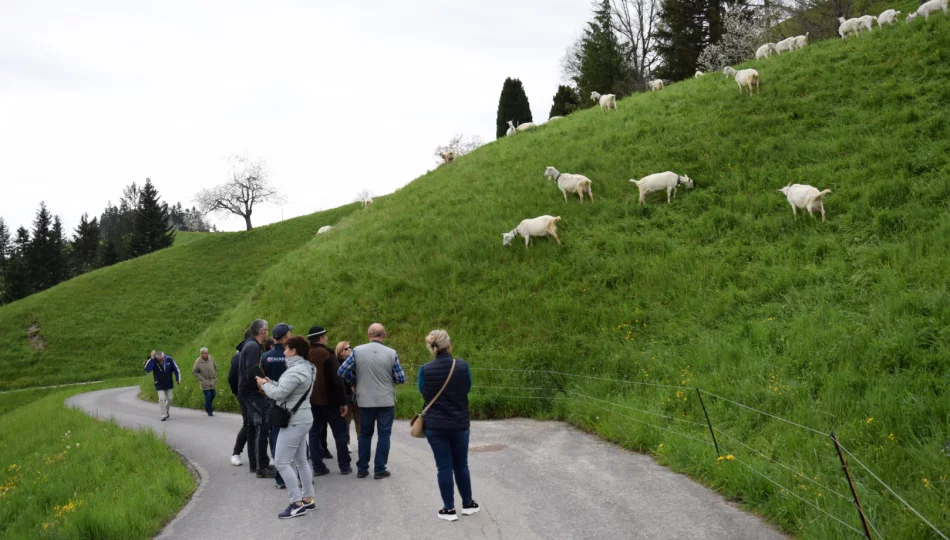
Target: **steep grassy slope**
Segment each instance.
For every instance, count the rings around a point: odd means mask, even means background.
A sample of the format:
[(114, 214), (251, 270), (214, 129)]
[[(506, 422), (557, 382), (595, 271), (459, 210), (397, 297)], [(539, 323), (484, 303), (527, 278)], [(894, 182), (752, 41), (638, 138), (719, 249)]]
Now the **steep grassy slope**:
[[(262, 275), (254, 290), (200, 339), (217, 351), (230, 350), (252, 318), (329, 326), (332, 339), (357, 339), (372, 320), (383, 321), (407, 365), (425, 361), (422, 339), (429, 329), (445, 326), (454, 337), (457, 353), (475, 365), (476, 385), (514, 388), (477, 388), (472, 407), (479, 416), (523, 414), (563, 418), (632, 448), (651, 450), (672, 467), (690, 473), (805, 538), (847, 537), (851, 532), (732, 460), (717, 461), (708, 441), (703, 421), (692, 387), (696, 386), (827, 432), (835, 429), (844, 444), (943, 529), (950, 529), (950, 462), (940, 449), (950, 437), (947, 377), (950, 307), (950, 21), (942, 16), (845, 41), (826, 41), (755, 66), (762, 76), (761, 94), (740, 97), (734, 83), (716, 74), (622, 101), (616, 114), (589, 110), (526, 133), (492, 143), (421, 178), (345, 222), (331, 235), (315, 238)], [(738, 440), (837, 492), (848, 494), (830, 440), (710, 397), (707, 404), (724, 450), (792, 489), (794, 493), (858, 528), (853, 504), (748, 453)], [(859, 469), (855, 473), (870, 517), (886, 537), (927, 538), (927, 529)], [(642, 208), (630, 179), (666, 169), (693, 177), (698, 185), (669, 205), (657, 194)], [(559, 214), (562, 245), (543, 239), (527, 250), (519, 243), (503, 249), (500, 236), (524, 218)], [(792, 181), (834, 190), (824, 199), (829, 218), (824, 224), (806, 215), (796, 219), (778, 189)], [(595, 204), (565, 203), (555, 185), (541, 176), (547, 164), (594, 179)], [(569, 396), (519, 387), (554, 387), (547, 375), (485, 369), (552, 369), (625, 380), (628, 384), (561, 376)], [(576, 393), (624, 404), (632, 409), (603, 408)], [(401, 393), (403, 413), (419, 403), (409, 388)], [(691, 435), (700, 442), (642, 425), (643, 421)], [(198, 398), (191, 384), (182, 396), (197, 406)], [(683, 385), (683, 389), (642, 386), (641, 382)], [(545, 399), (511, 399), (517, 393)]]
[[(233, 307), (235, 299), (242, 297), (276, 259), (310, 239), (320, 225), (336, 222), (359, 206), (354, 204), (246, 232), (197, 235), (184, 235), (171, 248), (89, 273), (17, 302), (0, 307), (0, 389), (100, 379), (138, 374), (142, 360), (152, 348), (172, 349), (181, 345), (198, 334), (221, 313)], [(28, 331), (34, 325), (45, 342), (45, 351), (30, 346)]]

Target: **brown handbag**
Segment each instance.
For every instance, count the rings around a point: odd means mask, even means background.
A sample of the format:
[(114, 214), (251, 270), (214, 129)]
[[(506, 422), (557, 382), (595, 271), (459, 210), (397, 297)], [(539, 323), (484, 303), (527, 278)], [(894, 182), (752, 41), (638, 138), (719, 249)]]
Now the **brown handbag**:
[(453, 358), (453, 362), (445, 382), (439, 391), (424, 409), (422, 413), (414, 416), (410, 421), (411, 431), (411, 435), (416, 438), (425, 438), (424, 427), (424, 418), (426, 413), (432, 406), (440, 396), (445, 389), (454, 371), (456, 364), (456, 359)]

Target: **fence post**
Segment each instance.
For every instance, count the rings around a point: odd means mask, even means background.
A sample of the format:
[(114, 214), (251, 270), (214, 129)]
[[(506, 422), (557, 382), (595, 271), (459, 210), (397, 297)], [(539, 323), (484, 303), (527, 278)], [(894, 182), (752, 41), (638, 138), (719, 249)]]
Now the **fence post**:
[(696, 390), (708, 425), (713, 442), (717, 452), (717, 455), (721, 455), (721, 453), (711, 423), (708, 413), (702, 398), (700, 389), (697, 386)]
[(554, 382), (560, 391), (566, 395), (568, 394), (559, 382), (553, 375), (550, 371), (545, 371)]
[(868, 540), (873, 540), (869, 526), (859, 500), (858, 495), (849, 471), (846, 460), (842, 452), (838, 441), (834, 432), (830, 432), (830, 436), (834, 443), (838, 455), (842, 465), (843, 470), (847, 479), (854, 501), (859, 513), (865, 534)]

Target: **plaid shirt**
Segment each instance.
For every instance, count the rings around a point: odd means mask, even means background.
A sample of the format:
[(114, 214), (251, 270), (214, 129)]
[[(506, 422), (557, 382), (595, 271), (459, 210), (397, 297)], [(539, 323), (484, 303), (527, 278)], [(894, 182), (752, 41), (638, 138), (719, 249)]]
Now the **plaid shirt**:
[[(357, 384), (355, 369), (355, 364), (356, 350), (354, 349), (346, 360), (338, 370), (338, 374), (348, 383), (353, 384)], [(392, 369), (392, 376), (395, 384), (402, 384), (406, 382), (406, 375), (401, 366), (397, 354)]]

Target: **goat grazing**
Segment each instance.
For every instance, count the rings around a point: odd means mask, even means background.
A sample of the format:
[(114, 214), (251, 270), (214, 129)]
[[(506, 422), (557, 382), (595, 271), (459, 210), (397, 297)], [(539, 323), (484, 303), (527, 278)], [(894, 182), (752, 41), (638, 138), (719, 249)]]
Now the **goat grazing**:
[(808, 43), (810, 32), (806, 32), (806, 34), (804, 35), (797, 36), (794, 38), (793, 49), (797, 50), (806, 47)]
[(859, 24), (859, 30), (863, 29), (869, 31), (873, 31), (873, 23), (878, 20), (878, 17), (870, 15), (865, 15), (858, 18)]
[(825, 213), (822, 200), (824, 195), (831, 193), (830, 188), (819, 192), (817, 188), (807, 185), (789, 183), (786, 187), (777, 190), (785, 195), (793, 210), (793, 214), (797, 219), (797, 209), (801, 208), (806, 210), (812, 215), (816, 212), (821, 213), (821, 220), (825, 221)]
[(734, 77), (737, 72), (735, 69), (729, 66), (727, 66), (723, 68), (723, 72), (724, 76), (729, 77)]
[(792, 51), (795, 47), (795, 37), (791, 37), (780, 41), (775, 44), (775, 53), (779, 54)]
[(440, 152), (439, 155), (443, 160), (444, 164), (450, 163), (454, 161), (456, 157), (455, 151), (448, 151), (446, 152)]
[(898, 23), (898, 17), (902, 12), (892, 9), (888, 9), (880, 14), (877, 21), (880, 28), (883, 28), (884, 24), (891, 25)]
[(322, 234), (327, 233), (333, 229), (333, 227), (329, 225), (325, 225), (327, 226), (323, 226), (318, 229), (317, 234)]
[(650, 81), (648, 85), (651, 91), (656, 91), (664, 89), (664, 84), (662, 80), (658, 79)]
[(775, 50), (776, 44), (774, 43), (766, 43), (758, 48), (755, 55), (755, 59), (760, 59), (764, 58), (768, 59)]
[(548, 215), (544, 215), (536, 218), (523, 220), (516, 228), (509, 232), (502, 234), (503, 238), (503, 245), (508, 246), (513, 239), (520, 235), (525, 238), (525, 244), (526, 250), (529, 245), (531, 237), (536, 237), (551, 236), (560, 244), (556, 224), (561, 220), (561, 216), (553, 217)]
[(510, 136), (516, 133), (517, 131), (514, 125), (512, 120), (509, 120), (508, 123), (509, 127), (506, 133), (506, 136)]
[(576, 193), (579, 197), (581, 202), (583, 202), (585, 193), (588, 195), (593, 203), (593, 196), (591, 187), (592, 181), (588, 178), (582, 175), (577, 174), (561, 173), (553, 167), (547, 167), (543, 176), (553, 178), (564, 197), (566, 203), (568, 200), (567, 193)]
[(372, 197), (368, 196), (369, 197), (361, 198), (360, 202), (363, 208), (365, 208), (373, 204), (374, 201)]
[(608, 110), (612, 109), (616, 110), (616, 98), (614, 94), (610, 94), (602, 95), (597, 92), (591, 92), (591, 100), (599, 103), (602, 110)]
[(651, 174), (639, 180), (631, 179), (629, 180), (638, 186), (639, 194), (638, 204), (643, 205), (648, 194), (653, 192), (666, 191), (667, 195), (668, 203), (674, 198), (679, 185), (684, 185), (691, 190), (694, 186), (694, 182), (687, 176), (681, 176), (667, 170), (666, 172)]
[[(918, 16), (922, 16), (926, 19), (929, 19), (929, 15), (935, 14), (939, 11), (943, 11), (944, 15), (948, 14), (948, 0), (931, 0), (919, 6), (919, 7), (916, 11), (915, 19)], [(909, 15), (908, 22), (912, 20)]]
[(529, 129), (533, 128), (537, 125), (531, 122), (527, 122), (522, 124), (521, 124), (516, 128), (518, 132), (525, 131)]
[(702, 71), (698, 70), (697, 70), (694, 75), (694, 78), (699, 78), (703, 76), (704, 74)]
[(563, 118), (563, 116), (553, 116), (549, 118), (548, 121), (550, 121)]
[(752, 95), (754, 86), (757, 90), (759, 86), (759, 75), (757, 71), (753, 69), (743, 69), (745, 70), (734, 71), (734, 77), (741, 95), (744, 88), (748, 88), (750, 95)]

